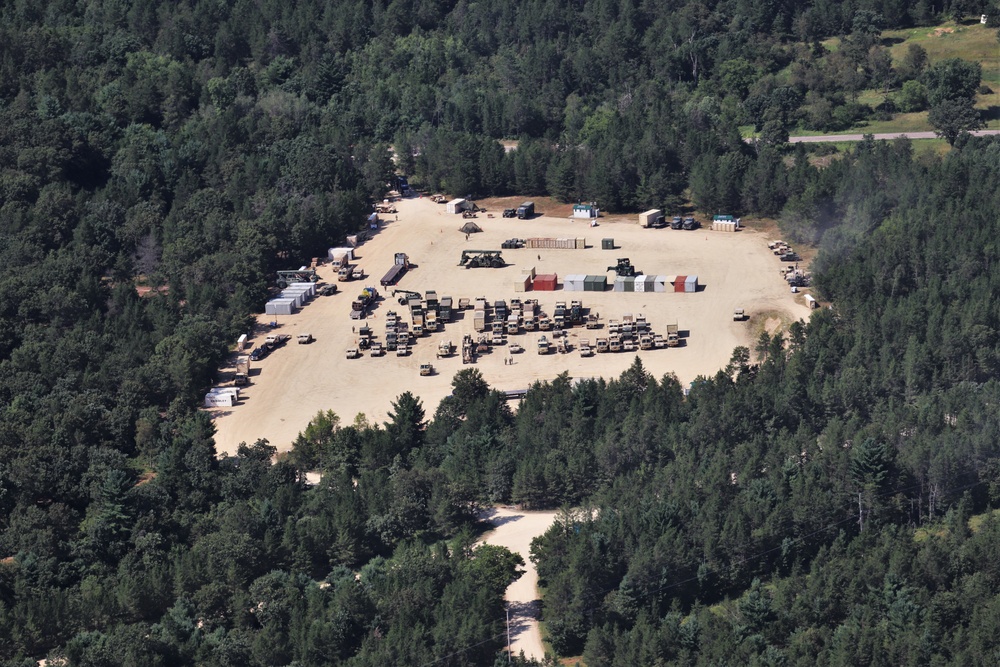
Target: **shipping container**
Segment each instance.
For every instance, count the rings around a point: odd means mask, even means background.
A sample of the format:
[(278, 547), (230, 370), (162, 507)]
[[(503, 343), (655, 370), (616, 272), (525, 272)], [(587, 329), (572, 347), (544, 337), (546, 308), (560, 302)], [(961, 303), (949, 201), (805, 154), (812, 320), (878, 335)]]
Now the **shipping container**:
[(661, 214), (661, 210), (657, 209), (653, 209), (639, 214), (639, 224), (643, 227), (650, 228)]
[(533, 238), (529, 238), (525, 240), (525, 247), (532, 249), (574, 249), (578, 248), (578, 239), (574, 238), (542, 238), (537, 237)]
[(607, 287), (607, 280), (608, 280), (606, 275), (596, 275), (592, 276), (593, 280), (593, 286), (591, 290), (597, 292), (602, 292), (606, 291)]
[(672, 291), (672, 284), (667, 280), (668, 276), (659, 275), (654, 277), (654, 287), (653, 291), (658, 293), (662, 293), (668, 291), (667, 287), (669, 284)]
[(631, 276), (625, 276), (624, 279), (624, 292), (635, 292), (635, 277)]
[(272, 299), (265, 304), (265, 314), (270, 315), (291, 315), (295, 313), (297, 308), (293, 299)]
[(676, 277), (673, 283), (674, 288), (673, 292), (679, 292), (683, 293), (685, 290), (684, 286), (686, 281), (686, 276), (680, 275)]
[(576, 241), (576, 249), (586, 249), (586, 239), (584, 238), (577, 238)]
[(532, 287), (534, 291), (553, 291), (557, 289), (558, 280), (556, 274), (539, 274), (535, 276)]
[(299, 289), (307, 291), (310, 296), (313, 297), (316, 295), (317, 288), (316, 283), (310, 282), (294, 282), (289, 284), (287, 289)]
[(617, 276), (614, 283), (613, 290), (615, 292), (625, 292), (625, 277)]
[(353, 248), (347, 247), (341, 247), (337, 248), (328, 248), (328, 256), (330, 260), (336, 263), (340, 262), (346, 256), (347, 260), (352, 261), (354, 260), (354, 255)]
[(601, 244), (602, 250), (615, 250), (615, 245), (614, 240), (611, 238), (603, 238)]
[(698, 276), (687, 276), (685, 282), (684, 287), (684, 291), (688, 293), (692, 293), (697, 292), (698, 286)]
[(656, 276), (646, 275), (645, 278), (645, 292), (655, 292), (655, 284)]
[(306, 298), (305, 293), (286, 290), (279, 293), (278, 299), (290, 300), (294, 302), (296, 308), (300, 308), (304, 305)]
[(248, 337), (246, 333), (240, 335), (237, 342), (236, 349), (241, 352), (245, 349)]
[(519, 293), (528, 291), (531, 289), (532, 279), (530, 275), (523, 275), (513, 281), (514, 291)]
[(634, 292), (645, 292), (646, 277), (643, 273), (634, 277)]
[(572, 274), (564, 277), (563, 282), (563, 289), (567, 291), (585, 291), (585, 286), (584, 282), (587, 276), (580, 274)]
[(533, 279), (535, 276), (535, 267), (529, 267), (531, 268), (522, 269), (522, 274), (527, 275), (528, 275)]
[(450, 201), (446, 204), (446, 208), (447, 212), (451, 214), (455, 214), (462, 213), (466, 208), (466, 200), (461, 198), (457, 198)]

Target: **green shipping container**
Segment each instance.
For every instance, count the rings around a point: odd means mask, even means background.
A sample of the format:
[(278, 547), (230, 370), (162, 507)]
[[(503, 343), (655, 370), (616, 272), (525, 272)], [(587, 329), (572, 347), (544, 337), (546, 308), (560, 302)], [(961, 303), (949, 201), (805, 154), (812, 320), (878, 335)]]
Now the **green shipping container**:
[(635, 277), (625, 277), (624, 284), (624, 292), (635, 292)]
[(602, 250), (615, 250), (614, 240), (610, 238), (603, 238), (602, 241)]

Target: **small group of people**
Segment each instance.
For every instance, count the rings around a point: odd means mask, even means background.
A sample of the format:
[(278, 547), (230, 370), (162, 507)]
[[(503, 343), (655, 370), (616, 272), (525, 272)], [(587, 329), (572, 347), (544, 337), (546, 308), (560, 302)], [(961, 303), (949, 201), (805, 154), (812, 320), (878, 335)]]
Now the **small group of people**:
[(512, 357), (509, 356), (504, 358), (504, 361), (505, 365), (513, 365), (514, 362)]

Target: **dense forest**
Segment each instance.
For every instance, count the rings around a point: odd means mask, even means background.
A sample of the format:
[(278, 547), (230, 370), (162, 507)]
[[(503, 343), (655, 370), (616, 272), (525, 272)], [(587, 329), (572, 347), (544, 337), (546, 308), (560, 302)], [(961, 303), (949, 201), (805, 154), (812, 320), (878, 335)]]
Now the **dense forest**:
[[(157, 2), (51, 0), (0, 5), (0, 663), (25, 667), (46, 656), (75, 665), (475, 665), (505, 663), (502, 592), (522, 563), (505, 549), (475, 546), (477, 510), (493, 502), (572, 508), (533, 548), (546, 591), (544, 615), (556, 652), (583, 655), (587, 664), (996, 664), (1000, 612), (994, 509), (1000, 507), (998, 423), (1000, 331), (997, 277), (1000, 142), (952, 133), (949, 155), (914, 157), (911, 144), (866, 141), (821, 169), (783, 143), (790, 128), (834, 129), (893, 108), (867, 109), (854, 98), (861, 88), (882, 87), (895, 105), (961, 120), (980, 88), (978, 64), (908, 53), (904, 62), (889, 62), (878, 31), (976, 14), (996, 3), (953, 1), (623, 1)], [(730, 366), (684, 392), (674, 377), (651, 378), (638, 363), (616, 380), (576, 382), (567, 376), (533, 387), (516, 412), (472, 370), (456, 375), (453, 395), (428, 407), (401, 388), (388, 423), (342, 422), (335, 405), (305, 426), (285, 459), (264, 440), (242, 446), (237, 456), (216, 457), (210, 421), (194, 400), (268, 293), (274, 269), (300, 264), (358, 228), (394, 173), (390, 144), (412, 182), (458, 194), (541, 194), (595, 200), (610, 210), (693, 203), (702, 210), (775, 214), (791, 237), (820, 244), (816, 285), (837, 306), (733, 356)], [(751, 146), (737, 132), (754, 124), (762, 139)], [(309, 487), (303, 473), (317, 468), (324, 481)], [(499, 138), (519, 139), (518, 149), (505, 154)], [(828, 36), (842, 37), (836, 52), (819, 43)]]

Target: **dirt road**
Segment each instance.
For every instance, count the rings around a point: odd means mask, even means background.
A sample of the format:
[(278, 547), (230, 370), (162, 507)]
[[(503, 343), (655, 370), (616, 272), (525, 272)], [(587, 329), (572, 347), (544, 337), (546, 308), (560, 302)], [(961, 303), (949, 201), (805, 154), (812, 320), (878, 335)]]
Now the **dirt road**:
[[(789, 143), (811, 143), (834, 142), (854, 142), (863, 140), (863, 134), (845, 134), (843, 135), (818, 135), (789, 137)], [(904, 137), (911, 139), (934, 139), (939, 137), (932, 131), (923, 131), (921, 132), (886, 133), (873, 134), (875, 140), (889, 140)], [(973, 136), (983, 136), (1000, 135), (1000, 130), (981, 130), (970, 132)]]
[(537, 512), (521, 512), (507, 508), (500, 507), (489, 510), (486, 519), (497, 528), (483, 536), (484, 543), (505, 547), (521, 555), (526, 562), (525, 573), (508, 588), (505, 596), (510, 610), (511, 650), (516, 655), (523, 651), (526, 657), (542, 660), (545, 654), (538, 622), (541, 603), (538, 593), (538, 574), (528, 555), (532, 539), (544, 533), (553, 523), (557, 513), (553, 511)]
[[(398, 201), (398, 222), (393, 215), (376, 236), (357, 249), (358, 264), (369, 276), (362, 281), (338, 282), (330, 264), (319, 268), (322, 280), (339, 285), (338, 294), (318, 297), (296, 314), (278, 317), (278, 333), (293, 334), (293, 341), (253, 365), (249, 385), (236, 407), (210, 410), (217, 428), (216, 443), (218, 453), (234, 452), (240, 443), (264, 438), (283, 452), (319, 410), (332, 410), (348, 425), (361, 413), (374, 424), (386, 420), (394, 399), (407, 390), (421, 399), (429, 419), (441, 398), (451, 393), (454, 374), (464, 368), (477, 368), (490, 386), (503, 390), (526, 389), (535, 381), (551, 380), (564, 371), (574, 378), (617, 377), (638, 357), (656, 379), (673, 372), (683, 384), (726, 366), (736, 345), (752, 346), (752, 324), (757, 313), (781, 313), (792, 320), (809, 317), (802, 294), (792, 294), (778, 273), (782, 263), (767, 249), (768, 235), (748, 228), (736, 233), (640, 228), (635, 217), (601, 218), (599, 227), (589, 227), (586, 221), (540, 215), (531, 220), (503, 219), (498, 209), (475, 219), (484, 231), (468, 237), (457, 230), (465, 220), (426, 198)], [(526, 350), (512, 355), (504, 345), (480, 357), (473, 366), (463, 365), (460, 354), (437, 359), (437, 346), (446, 339), (459, 346), (464, 333), (473, 333), (472, 310), (462, 312), (442, 330), (420, 339), (409, 356), (345, 359), (346, 348), (355, 346), (358, 321), (349, 319), (351, 301), (365, 285), (376, 286), (384, 296), (367, 321), (382, 342), (386, 312), (394, 311), (404, 318), (407, 310), (378, 281), (392, 265), (394, 252), (405, 252), (415, 265), (396, 287), (422, 292), (433, 289), (441, 296), (499, 299), (536, 298), (542, 310), (551, 314), (556, 301), (579, 299), (605, 323), (626, 313), (645, 314), (654, 333), (665, 333), (666, 324), (677, 323), (682, 335), (682, 347), (581, 358), (575, 349), (568, 354), (539, 355), (536, 351), (537, 332), (509, 336)], [(538, 273), (607, 275), (618, 257), (627, 257), (643, 272), (656, 275), (698, 275), (701, 288), (697, 293), (515, 292), (514, 281), (533, 266)], [(531, 237), (586, 238), (586, 250), (503, 250), (506, 267), (466, 269), (457, 265), (463, 249), (499, 249), (505, 239)], [(592, 330), (576, 327), (568, 331), (568, 340), (574, 348), (583, 340), (607, 335), (607, 328)], [(745, 308), (752, 318), (750, 323), (731, 320), (736, 307)], [(270, 317), (261, 315), (254, 343), (262, 341)], [(309, 332), (316, 341), (307, 345), (296, 345), (294, 335)], [(432, 376), (419, 376), (421, 363), (432, 363), (436, 371)], [(601, 238), (614, 238), (615, 251), (601, 250)]]

